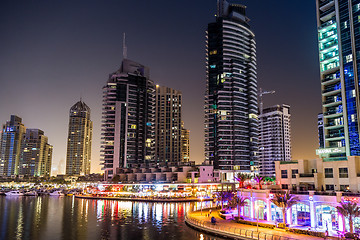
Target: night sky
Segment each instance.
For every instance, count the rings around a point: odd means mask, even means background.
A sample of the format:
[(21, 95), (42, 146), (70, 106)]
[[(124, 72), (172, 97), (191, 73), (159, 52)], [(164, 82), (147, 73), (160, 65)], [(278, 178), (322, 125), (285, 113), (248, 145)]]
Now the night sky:
[[(69, 109), (81, 97), (92, 110), (91, 118), (94, 123), (92, 162), (92, 172), (100, 172), (99, 160), (102, 89), (108, 79), (108, 75), (118, 69), (122, 60), (122, 34), (126, 31), (128, 58), (150, 67), (151, 78), (157, 84), (181, 90), (183, 94), (183, 118), (186, 128), (190, 129), (191, 159), (199, 163), (204, 160), (203, 136), (205, 77), (205, 33), (208, 22), (215, 21), (216, 7), (216, 0), (191, 0), (171, 1), (159, 0), (67, 1), (53, 0), (21, 1), (1, 0), (0, 8), (0, 124), (6, 123), (12, 113), (21, 117), (26, 127), (43, 129), (49, 138), (49, 143), (54, 146), (53, 159), (53, 174), (65, 172), (66, 149)], [(250, 25), (256, 36), (257, 46), (258, 86), (268, 90), (275, 90), (277, 94), (264, 96), (264, 107), (284, 103), (291, 105), (292, 137), (292, 159), (315, 158), (315, 150), (318, 146), (317, 135), (317, 115), (321, 110), (321, 102), (317, 40), (315, 0), (279, 0), (273, 1), (261, 0), (231, 1), (247, 5), (247, 15), (251, 20)]]

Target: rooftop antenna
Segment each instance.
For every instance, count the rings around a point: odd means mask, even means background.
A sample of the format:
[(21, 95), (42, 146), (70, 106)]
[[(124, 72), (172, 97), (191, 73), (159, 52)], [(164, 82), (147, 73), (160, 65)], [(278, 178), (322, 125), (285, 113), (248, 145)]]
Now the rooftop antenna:
[(127, 59), (127, 54), (126, 39), (126, 35), (124, 31), (123, 36), (123, 59)]

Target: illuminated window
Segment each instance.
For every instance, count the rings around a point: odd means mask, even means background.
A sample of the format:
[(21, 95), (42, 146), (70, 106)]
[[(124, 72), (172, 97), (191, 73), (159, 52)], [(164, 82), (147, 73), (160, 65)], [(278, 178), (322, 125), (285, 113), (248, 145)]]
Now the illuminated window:
[(348, 178), (348, 168), (339, 168), (339, 178)]
[(253, 118), (258, 119), (258, 116), (255, 114), (251, 113), (250, 115), (249, 113), (249, 118)]
[(216, 65), (210, 65), (210, 68), (214, 69), (215, 67), (216, 69)]
[(346, 63), (352, 62), (353, 61), (352, 54), (350, 54), (346, 56)]
[(355, 92), (355, 88), (354, 90), (351, 90), (351, 97), (355, 97), (356, 96)]
[(356, 122), (356, 116), (357, 115), (353, 114), (351, 116), (351, 122)]
[(217, 54), (217, 50), (212, 50), (214, 51), (210, 51), (210, 55), (214, 55)]
[(131, 129), (136, 129), (138, 127), (135, 125), (131, 125)]

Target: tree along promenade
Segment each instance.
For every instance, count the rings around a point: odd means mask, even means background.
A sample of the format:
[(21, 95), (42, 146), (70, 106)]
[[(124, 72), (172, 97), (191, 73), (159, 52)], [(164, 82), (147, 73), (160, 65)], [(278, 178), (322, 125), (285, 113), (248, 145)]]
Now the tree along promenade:
[[(187, 213), (185, 218), (185, 222), (192, 227), (196, 229), (200, 230), (220, 236), (235, 239), (246, 239), (269, 240), (323, 240), (323, 238), (306, 235), (291, 233), (284, 231), (286, 230), (278, 229), (280, 230), (259, 227), (257, 232), (257, 226), (248, 225), (237, 223), (232, 220), (225, 220), (220, 217), (217, 210), (214, 209), (211, 215), (208, 209), (207, 210), (191, 212)], [(211, 223), (211, 218), (215, 216), (216, 224)]]

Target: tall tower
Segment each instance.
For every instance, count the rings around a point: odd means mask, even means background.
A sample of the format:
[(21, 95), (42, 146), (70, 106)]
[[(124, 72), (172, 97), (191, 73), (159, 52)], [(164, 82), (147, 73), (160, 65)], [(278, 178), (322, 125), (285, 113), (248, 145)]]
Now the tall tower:
[(153, 81), (149, 79), (149, 68), (125, 58), (119, 70), (110, 75), (107, 83), (103, 88), (103, 109), (102, 140), (101, 153), (103, 168), (105, 171), (105, 179), (111, 179), (116, 173), (116, 169), (120, 167), (134, 167), (138, 164), (147, 164), (154, 162), (155, 148), (154, 144), (155, 134), (155, 87)]
[(290, 110), (290, 106), (284, 104), (270, 107), (263, 109), (262, 113), (259, 117), (260, 121), (260, 125), (261, 137), (259, 141), (259, 159), (260, 175), (274, 177), (275, 175), (275, 161), (291, 161), (291, 139)]
[(50, 176), (51, 172), (52, 154), (52, 146), (48, 144), (48, 138), (45, 136), (43, 131), (39, 129), (26, 129), (26, 132), (24, 136), (21, 149), (21, 153), (19, 167), (19, 175), (30, 176)]
[(155, 158), (157, 162), (170, 163), (177, 163), (181, 161), (181, 117), (182, 99), (182, 95), (180, 91), (175, 90), (168, 87), (160, 86), (156, 85), (156, 100), (155, 135)]
[(360, 9), (360, 1), (356, 0), (332, 0), (328, 1), (320, 0), (316, 0), (320, 66), (320, 76), (321, 82), (325, 139), (325, 148), (316, 150), (318, 155), (328, 161), (337, 160), (345, 160), (349, 156), (360, 156), (359, 125), (360, 110), (359, 101), (359, 79), (360, 57), (359, 53), (360, 47), (359, 29)]
[(184, 128), (184, 124), (182, 121), (181, 128), (181, 161), (184, 162), (189, 162), (190, 160), (190, 130)]
[(90, 118), (90, 108), (81, 100), (76, 103), (70, 108), (69, 119), (68, 139), (67, 146), (66, 171), (66, 175), (85, 175), (90, 174), (91, 152), (92, 136), (93, 124)]
[(21, 150), (21, 146), (26, 128), (21, 122), (22, 120), (21, 118), (15, 115), (11, 115), (10, 121), (8, 121), (3, 125), (2, 130), (0, 148), (0, 176), (8, 177), (19, 174), (19, 163)]
[(254, 33), (250, 30), (249, 21), (245, 14), (246, 7), (239, 4), (230, 4), (224, 0), (219, 0), (217, 13), (215, 22), (208, 24), (207, 33), (207, 59), (206, 63), (207, 83), (205, 98), (205, 160), (214, 165), (214, 169), (225, 170), (239, 170), (245, 172), (256, 170), (257, 160), (256, 154), (258, 149), (258, 120), (256, 62), (256, 46)]

